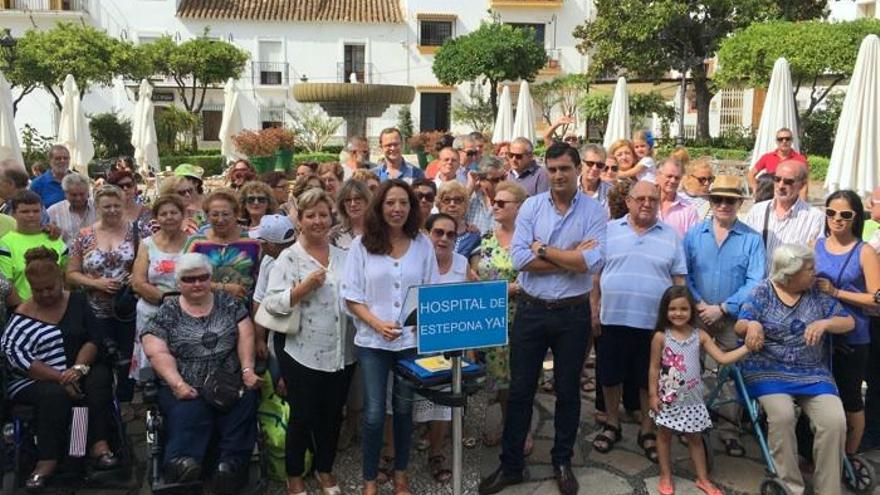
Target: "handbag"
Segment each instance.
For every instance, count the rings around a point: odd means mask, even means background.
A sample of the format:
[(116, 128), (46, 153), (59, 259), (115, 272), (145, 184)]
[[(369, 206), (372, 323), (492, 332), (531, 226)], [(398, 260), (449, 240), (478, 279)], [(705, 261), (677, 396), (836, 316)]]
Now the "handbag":
[[(134, 291), (130, 283), (126, 283), (114, 294), (112, 304), (112, 310), (114, 318), (121, 322), (133, 322), (136, 318), (137, 295)], [(139, 238), (139, 231), (137, 227), (137, 221), (133, 221), (132, 226), (134, 245), (134, 259), (137, 257), (140, 239)]]
[[(299, 333), (301, 326), (301, 311), (299, 303), (293, 306), (288, 314), (284, 314), (278, 315), (270, 313), (266, 308), (266, 304), (261, 304), (254, 317), (254, 322), (264, 328), (280, 333), (290, 335)], [(300, 283), (299, 268), (298, 263), (294, 260), (294, 282)], [(295, 244), (293, 249), (297, 249), (298, 244)]]
[(243, 381), (240, 373), (236, 372), (231, 372), (218, 368), (209, 372), (201, 389), (200, 394), (205, 401), (220, 412), (227, 412), (232, 409), (245, 392)]

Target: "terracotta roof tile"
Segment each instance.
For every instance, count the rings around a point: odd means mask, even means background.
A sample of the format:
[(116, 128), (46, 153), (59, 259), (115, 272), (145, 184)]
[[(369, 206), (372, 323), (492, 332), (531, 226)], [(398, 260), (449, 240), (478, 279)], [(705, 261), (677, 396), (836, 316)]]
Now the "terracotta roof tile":
[(181, 0), (177, 12), (178, 17), (196, 19), (219, 19), (265, 21), (339, 22), (348, 23), (403, 23), (403, 17), (398, 0)]

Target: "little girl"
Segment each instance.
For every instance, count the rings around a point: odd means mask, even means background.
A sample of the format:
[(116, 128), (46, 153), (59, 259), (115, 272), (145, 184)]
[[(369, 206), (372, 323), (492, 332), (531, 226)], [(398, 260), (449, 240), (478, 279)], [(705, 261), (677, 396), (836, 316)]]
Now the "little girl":
[(719, 364), (728, 364), (741, 360), (749, 353), (745, 345), (729, 352), (722, 352), (709, 335), (696, 328), (697, 314), (695, 301), (687, 288), (683, 286), (672, 286), (665, 291), (660, 302), (656, 331), (651, 344), (651, 356), (649, 382), (649, 397), (651, 413), (658, 428), (657, 448), (660, 473), (658, 492), (662, 495), (674, 495), (671, 469), (670, 442), (673, 432), (685, 434), (691, 458), (697, 475), (696, 486), (708, 495), (724, 495), (709, 479), (701, 433), (712, 425), (704, 402), (701, 375), (700, 353), (702, 348)]
[(636, 156), (637, 162), (635, 168), (637, 169), (641, 168), (637, 176), (637, 180), (646, 180), (651, 182), (655, 181), (656, 164), (654, 158), (654, 149), (653, 151), (654, 140), (652, 134), (646, 131), (640, 131), (635, 133), (632, 141)]

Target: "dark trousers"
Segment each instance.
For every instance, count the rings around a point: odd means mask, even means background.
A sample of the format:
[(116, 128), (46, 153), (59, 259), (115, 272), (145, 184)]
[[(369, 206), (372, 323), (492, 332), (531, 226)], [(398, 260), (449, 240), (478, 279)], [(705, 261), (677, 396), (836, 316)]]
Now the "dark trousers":
[[(113, 317), (109, 318), (98, 318), (98, 322), (103, 328), (107, 338), (111, 339), (115, 342), (120, 354), (119, 358), (123, 360), (128, 360), (128, 364), (122, 363), (111, 363), (111, 365), (119, 365), (117, 372), (118, 380), (116, 394), (119, 401), (124, 402), (129, 402), (132, 400), (134, 388), (134, 380), (129, 378), (129, 366), (133, 353), (135, 334), (135, 321), (127, 322), (120, 321)], [(99, 345), (103, 345), (102, 341)]]
[(340, 428), (342, 420), (342, 411), (356, 365), (347, 366), (344, 370), (333, 372), (316, 371), (301, 365), (283, 351), (278, 356), (281, 369), (287, 388), (286, 399), (290, 405), (291, 411), (287, 429), (285, 460), (287, 475), (301, 477), (305, 470), (304, 462), (306, 449), (314, 448), (314, 466), (318, 473), (332, 473), (335, 459)]
[(21, 390), (14, 398), (15, 402), (36, 406), (35, 421), (39, 455), (39, 460), (59, 460), (66, 456), (69, 449), (69, 436), (71, 420), (71, 408), (75, 405), (85, 405), (89, 410), (88, 440), (89, 446), (100, 440), (108, 440), (112, 429), (113, 421), (111, 413), (111, 402), (113, 397), (111, 372), (104, 364), (95, 364), (81, 382), (82, 390), (86, 398), (79, 404), (72, 400), (59, 383), (54, 382), (38, 381)]
[(503, 431), (501, 461), (504, 471), (509, 474), (521, 473), (525, 465), (523, 451), (526, 437), (530, 427), (534, 398), (542, 364), (548, 348), (552, 350), (554, 363), (554, 386), (556, 398), (554, 423), (555, 429), (554, 445), (551, 451), (551, 459), (554, 467), (570, 463), (579, 423), (581, 405), (580, 396), (580, 374), (590, 341), (590, 309), (587, 303), (552, 309), (528, 300), (519, 300), (510, 338), (510, 359), (511, 379), (506, 420)]
[[(629, 378), (624, 380), (622, 402), (625, 410), (629, 412), (635, 412), (640, 411), (640, 401), (639, 388), (638, 383), (634, 380)], [(606, 412), (605, 405), (604, 396), (601, 384), (601, 369), (598, 363), (601, 350), (601, 336), (597, 339), (594, 339), (594, 351), (596, 355), (595, 377), (596, 387), (594, 404), (597, 411)]]
[(159, 405), (165, 417), (166, 433), (165, 462), (181, 457), (190, 457), (202, 464), (212, 438), (216, 435), (219, 452), (218, 462), (231, 462), (241, 465), (246, 462), (252, 453), (256, 438), (256, 412), (259, 392), (248, 390), (230, 411), (224, 413), (219, 411), (200, 398), (189, 400), (178, 400), (168, 386), (161, 386), (158, 393)]
[(871, 317), (870, 335), (871, 339), (865, 377), (867, 388), (865, 400), (866, 427), (862, 444), (862, 449), (880, 448), (880, 317)]

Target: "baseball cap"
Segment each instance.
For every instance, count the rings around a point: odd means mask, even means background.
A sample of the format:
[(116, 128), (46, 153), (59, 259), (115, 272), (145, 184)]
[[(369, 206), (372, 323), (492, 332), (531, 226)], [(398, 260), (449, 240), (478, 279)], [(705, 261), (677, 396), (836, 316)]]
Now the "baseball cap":
[(203, 181), (204, 170), (203, 168), (192, 164), (186, 163), (182, 163), (176, 167), (174, 171), (174, 175), (194, 178), (200, 181)]
[(275, 214), (270, 215), (264, 215), (261, 219), (258, 229), (258, 238), (265, 241), (276, 244), (285, 244), (294, 241), (296, 236), (295, 228), (289, 217), (285, 215)]

